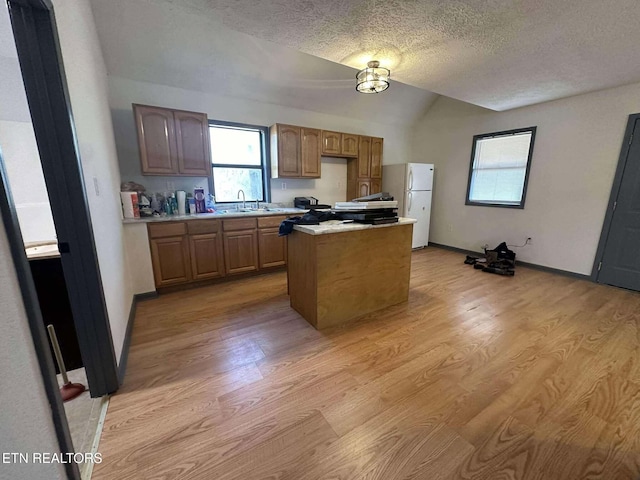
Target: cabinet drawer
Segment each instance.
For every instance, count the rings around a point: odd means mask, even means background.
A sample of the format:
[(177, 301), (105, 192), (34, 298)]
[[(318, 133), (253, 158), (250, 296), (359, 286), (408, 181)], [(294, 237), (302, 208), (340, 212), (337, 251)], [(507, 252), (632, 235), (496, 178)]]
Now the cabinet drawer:
[(187, 231), (185, 222), (177, 222), (174, 223), (148, 224), (148, 230), (150, 238), (154, 238), (176, 236), (184, 235)]
[(258, 228), (270, 228), (279, 227), (282, 221), (283, 221), (288, 217), (284, 216), (271, 216), (267, 217), (262, 217), (258, 218)]
[(189, 234), (196, 234), (217, 233), (220, 229), (219, 221), (215, 220), (195, 220), (187, 222), (188, 230)]
[(231, 219), (223, 221), (223, 225), (224, 231), (244, 230), (249, 229), (255, 229), (257, 226), (256, 218), (245, 218), (241, 219)]

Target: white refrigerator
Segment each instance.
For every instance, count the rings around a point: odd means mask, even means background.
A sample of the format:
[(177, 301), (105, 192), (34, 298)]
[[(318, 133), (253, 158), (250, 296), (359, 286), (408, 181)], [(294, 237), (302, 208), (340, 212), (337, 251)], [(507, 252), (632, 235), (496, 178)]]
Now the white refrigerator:
[(434, 170), (434, 164), (410, 163), (406, 164), (388, 165), (383, 166), (383, 175), (382, 190), (391, 194), (398, 203), (398, 215), (404, 217), (413, 218), (418, 221), (413, 227), (413, 233), (412, 248), (421, 248), (428, 245)]

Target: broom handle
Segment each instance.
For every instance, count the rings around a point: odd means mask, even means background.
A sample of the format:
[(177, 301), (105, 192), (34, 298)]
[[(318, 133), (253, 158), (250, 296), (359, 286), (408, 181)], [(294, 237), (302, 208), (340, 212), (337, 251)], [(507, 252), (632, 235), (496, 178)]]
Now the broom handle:
[(54, 327), (53, 325), (48, 325), (47, 328), (51, 343), (52, 344), (56, 360), (65, 385), (69, 383), (69, 381), (66, 369), (57, 338)]

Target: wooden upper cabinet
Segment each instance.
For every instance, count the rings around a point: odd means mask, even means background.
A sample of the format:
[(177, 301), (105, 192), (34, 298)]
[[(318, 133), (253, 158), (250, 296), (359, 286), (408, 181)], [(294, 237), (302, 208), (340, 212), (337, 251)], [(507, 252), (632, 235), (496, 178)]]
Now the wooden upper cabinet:
[(278, 176), (285, 177), (300, 177), (301, 173), (301, 163), (300, 159), (301, 151), (301, 128), (296, 126), (282, 125), (277, 125), (277, 144), (278, 166)]
[(364, 136), (360, 136), (359, 141), (357, 163), (357, 172), (358, 178), (370, 178), (370, 164), (371, 142), (371, 137)]
[(321, 170), (320, 163), (322, 148), (322, 134), (321, 130), (281, 124), (271, 126), (271, 148), (272, 178), (282, 177), (287, 178), (319, 178)]
[(327, 155), (340, 155), (343, 153), (342, 142), (342, 136), (345, 135), (338, 132), (328, 131), (322, 130), (322, 154)]
[(344, 157), (357, 157), (358, 153), (358, 147), (359, 137), (358, 135), (322, 130), (322, 155)]
[(143, 174), (173, 175), (178, 171), (177, 150), (173, 111), (157, 107), (134, 105), (134, 116), (138, 137), (142, 170)]
[(175, 111), (174, 116), (176, 131), (177, 144), (178, 164), (179, 173), (184, 175), (203, 176), (208, 176), (211, 168), (211, 152), (210, 148), (208, 118), (207, 114), (181, 111)]
[(133, 104), (133, 108), (139, 144), (142, 171), (142, 175), (208, 176), (210, 167), (210, 149), (207, 114), (201, 113), (180, 111), (158, 107)]
[[(371, 178), (375, 178), (379, 179), (382, 178), (382, 161), (383, 139), (374, 137), (371, 140), (370, 167), (370, 174)], [(377, 193), (376, 191), (371, 193)]]
[(321, 154), (322, 144), (321, 131), (317, 129), (301, 128), (301, 176), (309, 178), (319, 178), (321, 175)]
[(345, 156), (357, 156), (358, 154), (359, 135), (345, 134), (344, 132), (341, 136), (341, 154)]

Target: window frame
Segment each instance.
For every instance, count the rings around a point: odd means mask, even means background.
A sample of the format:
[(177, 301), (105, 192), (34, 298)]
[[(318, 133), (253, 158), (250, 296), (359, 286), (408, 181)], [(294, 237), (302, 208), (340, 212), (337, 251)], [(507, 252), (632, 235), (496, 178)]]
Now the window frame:
[[(262, 160), (260, 168), (255, 165), (219, 164), (213, 162), (213, 151), (211, 151), (211, 159), (210, 169), (208, 177), (209, 188), (209, 192), (215, 197), (213, 174), (214, 167), (229, 168), (235, 168), (262, 169), (263, 198), (260, 202), (271, 202), (270, 174), (271, 169), (269, 137), (269, 127), (242, 123), (208, 119), (208, 127), (226, 127), (238, 129), (259, 131), (260, 135), (261, 153)], [(216, 197), (215, 204), (235, 204), (240, 202), (240, 200), (225, 202), (218, 201)], [(211, 148), (211, 144), (209, 139), (209, 148)]]
[[(537, 126), (522, 128), (496, 132), (474, 135), (473, 139), (468, 178), (465, 205), (473, 206), (492, 207), (518, 209), (524, 209), (531, 165), (535, 141)], [(476, 148), (478, 140), (487, 138), (504, 137), (531, 132), (531, 138), (525, 171), (523, 186), (522, 196), (519, 204), (513, 205), (501, 203), (481, 202), (470, 200), (471, 181), (473, 176), (475, 155), (476, 155)]]

